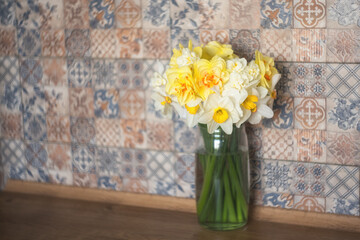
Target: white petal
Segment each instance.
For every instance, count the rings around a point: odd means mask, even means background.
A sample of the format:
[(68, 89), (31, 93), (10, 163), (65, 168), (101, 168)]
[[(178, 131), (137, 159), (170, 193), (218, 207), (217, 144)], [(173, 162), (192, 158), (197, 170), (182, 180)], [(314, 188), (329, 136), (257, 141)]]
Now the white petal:
[(233, 127), (233, 122), (229, 119), (223, 123), (220, 124), (221, 128), (223, 129), (225, 133), (230, 134), (232, 133)]
[(261, 98), (263, 98), (267, 95), (268, 91), (267, 89), (261, 86), (257, 88), (258, 91), (260, 95), (258, 96)]
[(203, 100), (201, 98), (197, 98), (187, 103), (187, 106), (190, 107), (194, 107), (198, 105)]
[(243, 103), (248, 96), (248, 92), (244, 89), (243, 89), (240, 91), (240, 95), (238, 104), (239, 104)]
[(220, 99), (220, 96), (218, 94), (214, 93), (210, 95), (209, 95), (208, 99), (205, 101), (204, 108), (207, 110), (212, 110), (216, 108), (217, 106), (218, 108), (218, 103)]
[(272, 90), (276, 88), (275, 87), (280, 79), (281, 78), (281, 74), (275, 74), (272, 78), (272, 87), (271, 88)]
[(249, 123), (253, 124), (257, 124), (261, 121), (262, 117), (258, 112), (254, 112), (256, 113), (253, 113), (250, 117), (248, 121), (249, 121)]
[(257, 112), (266, 118), (272, 118), (274, 114), (271, 108), (264, 104), (263, 104), (259, 106), (258, 105)]
[(199, 122), (205, 124), (206, 124), (213, 120), (213, 115), (214, 115), (213, 111), (207, 111), (209, 112), (204, 112), (199, 118)]
[(219, 127), (219, 124), (214, 121), (211, 121), (211, 122), (207, 124), (207, 128), (209, 133), (212, 134), (213, 134), (215, 130)]
[(246, 109), (243, 109), (243, 113), (244, 113), (243, 117), (236, 123), (236, 127), (240, 127), (240, 125), (244, 123), (244, 122), (248, 120), (251, 115), (251, 111)]

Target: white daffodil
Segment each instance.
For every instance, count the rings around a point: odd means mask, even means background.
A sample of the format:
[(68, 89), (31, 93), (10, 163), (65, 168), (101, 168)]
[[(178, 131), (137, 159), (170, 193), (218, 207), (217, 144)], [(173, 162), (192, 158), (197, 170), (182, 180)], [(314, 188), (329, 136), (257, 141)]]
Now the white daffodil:
[(178, 66), (179, 67), (188, 66), (194, 63), (195, 62), (200, 59), (198, 55), (194, 52), (187, 48), (183, 48), (182, 51), (182, 55), (178, 57), (177, 56), (176, 62)]
[(247, 65), (247, 62), (245, 58), (233, 58), (235, 59), (228, 60), (226, 61), (227, 67), (227, 69), (231, 72), (237, 72), (239, 73), (243, 71)]
[(252, 111), (252, 113), (248, 120), (249, 120), (249, 123), (253, 124), (257, 124), (261, 121), (263, 117), (268, 118), (272, 118), (274, 114), (272, 110), (267, 104), (270, 98), (268, 94), (268, 90), (261, 86), (252, 89), (252, 94), (248, 96), (248, 98), (244, 101), (243, 106), (248, 109)]
[[(256, 61), (251, 61), (246, 67), (244, 70), (245, 73), (247, 78), (248, 78), (248, 81), (253, 83), (258, 82), (256, 83), (257, 85), (260, 81), (261, 77), (260, 70), (259, 66), (254, 62)], [(248, 87), (253, 86), (255, 85), (251, 85)]]
[(173, 108), (180, 114), (181, 111), (182, 113), (182, 109), (180, 105), (176, 100), (176, 98), (173, 98), (165, 93), (165, 89), (163, 88), (157, 88), (157, 91), (154, 91), (151, 96), (154, 101), (154, 106), (156, 111), (161, 111), (161, 112), (166, 118), (171, 119), (172, 117), (173, 112)]
[(183, 108), (181, 109), (184, 109), (185, 120), (188, 126), (192, 128), (193, 127), (194, 127), (198, 124), (200, 115), (202, 114), (201, 98), (198, 98), (194, 100), (185, 105), (185, 109)]
[(155, 72), (150, 80), (150, 86), (156, 91), (161, 91), (161, 88), (165, 86), (167, 82), (167, 79), (165, 74), (163, 75), (157, 72)]
[(208, 99), (205, 102), (203, 106), (203, 112), (199, 118), (199, 123), (207, 124), (208, 132), (211, 134), (220, 126), (226, 134), (231, 134), (233, 128), (233, 124), (239, 121), (239, 116), (237, 112), (233, 103), (230, 98), (225, 96), (223, 97), (216, 93), (209, 95)]

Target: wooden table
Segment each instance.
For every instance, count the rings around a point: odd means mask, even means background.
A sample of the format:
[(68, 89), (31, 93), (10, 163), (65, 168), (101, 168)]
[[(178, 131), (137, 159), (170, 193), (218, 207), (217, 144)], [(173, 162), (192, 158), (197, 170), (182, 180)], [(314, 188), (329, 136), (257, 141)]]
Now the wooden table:
[(214, 239), (218, 240), (225, 239), (241, 239), (245, 240), (276, 239), (304, 239), (308, 240), (317, 239), (340, 239), (345, 240), (360, 239), (360, 233), (332, 230), (256, 221), (250, 221), (245, 230), (240, 230), (221, 232), (204, 229), (197, 224), (196, 214), (156, 209), (87, 201), (62, 199), (58, 198), (18, 193), (2, 192), (0, 196), (0, 240), (7, 240), (17, 239), (46, 240), (70, 239), (105, 240), (115, 239), (124, 240), (161, 240), (166, 239), (177, 240), (194, 239), (201, 240)]

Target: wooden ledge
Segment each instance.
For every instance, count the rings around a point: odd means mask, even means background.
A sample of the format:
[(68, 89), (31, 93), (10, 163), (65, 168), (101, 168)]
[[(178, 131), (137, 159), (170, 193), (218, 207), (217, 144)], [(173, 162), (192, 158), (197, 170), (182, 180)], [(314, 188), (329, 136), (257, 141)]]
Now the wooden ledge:
[[(23, 193), (68, 199), (83, 200), (97, 202), (126, 205), (138, 207), (142, 207), (196, 213), (195, 199), (190, 199), (174, 197), (154, 195), (112, 191), (106, 190), (58, 185), (47, 184), (10, 180), (7, 184), (5, 192)], [(311, 227), (323, 228), (355, 232), (360, 232), (360, 217), (320, 213), (291, 210), (258, 206), (251, 206), (250, 211), (250, 219), (257, 221), (270, 222), (288, 224)]]

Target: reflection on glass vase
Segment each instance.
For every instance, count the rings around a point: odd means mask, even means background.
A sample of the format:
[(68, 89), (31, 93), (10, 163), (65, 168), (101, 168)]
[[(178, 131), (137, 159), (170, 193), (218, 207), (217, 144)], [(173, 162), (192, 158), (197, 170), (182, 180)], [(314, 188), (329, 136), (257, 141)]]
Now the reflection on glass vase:
[(244, 124), (239, 128), (234, 127), (233, 132), (228, 136), (220, 127), (212, 134), (208, 133), (206, 125), (199, 124), (199, 128), (203, 138), (204, 143), (204, 147), (197, 152), (196, 163), (196, 197), (198, 221), (205, 228), (216, 230), (230, 230), (240, 228), (246, 225), (248, 218), (249, 194), (250, 196), (249, 183), (249, 167), (248, 144), (247, 137)]

